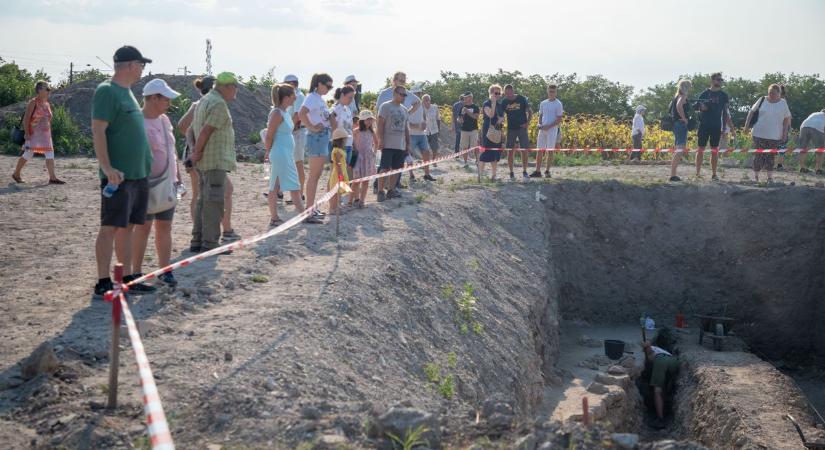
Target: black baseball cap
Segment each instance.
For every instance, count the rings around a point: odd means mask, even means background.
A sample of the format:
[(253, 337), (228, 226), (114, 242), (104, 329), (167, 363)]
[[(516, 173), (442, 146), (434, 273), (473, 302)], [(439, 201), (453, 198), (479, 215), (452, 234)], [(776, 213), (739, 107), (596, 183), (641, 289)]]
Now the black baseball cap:
[(151, 63), (153, 60), (143, 57), (142, 55), (135, 47), (126, 45), (117, 50), (114, 55), (113, 59), (115, 63), (123, 62), (138, 61), (144, 63)]

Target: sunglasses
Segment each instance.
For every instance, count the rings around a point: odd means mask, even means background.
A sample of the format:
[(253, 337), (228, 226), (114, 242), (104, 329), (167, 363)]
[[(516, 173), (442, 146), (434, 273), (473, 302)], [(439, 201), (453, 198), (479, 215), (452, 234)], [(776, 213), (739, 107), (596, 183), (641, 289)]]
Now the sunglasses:
[(396, 95), (399, 95), (403, 97), (407, 97), (409, 95), (406, 93), (396, 92)]
[(333, 88), (333, 84), (331, 83), (329, 83), (327, 84), (324, 85), (329, 89), (332, 89)]

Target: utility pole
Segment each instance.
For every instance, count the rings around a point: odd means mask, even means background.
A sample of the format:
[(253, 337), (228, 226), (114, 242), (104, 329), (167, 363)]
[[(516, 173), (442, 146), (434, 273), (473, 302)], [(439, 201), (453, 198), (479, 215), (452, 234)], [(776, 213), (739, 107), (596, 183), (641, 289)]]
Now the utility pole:
[(211, 41), (210, 39), (206, 39), (206, 74), (208, 75), (212, 75), (212, 63), (211, 58), (212, 46)]
[(70, 61), (69, 79), (69, 83), (70, 85), (73, 84), (73, 63), (71, 62)]
[(183, 66), (185, 67), (180, 67), (179, 66), (178, 71), (183, 71), (184, 76), (189, 76), (187, 75), (191, 72), (189, 71), (188, 70), (188, 66)]

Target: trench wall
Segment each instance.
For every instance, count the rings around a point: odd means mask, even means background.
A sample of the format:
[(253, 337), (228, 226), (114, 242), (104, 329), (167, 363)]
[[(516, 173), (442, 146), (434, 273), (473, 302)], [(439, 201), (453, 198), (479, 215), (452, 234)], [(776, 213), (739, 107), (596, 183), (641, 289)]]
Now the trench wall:
[(671, 326), (676, 313), (695, 314), (725, 313), (737, 319), (735, 330), (755, 349), (771, 358), (813, 358), (825, 361), (825, 288), (825, 190), (810, 188), (753, 189), (729, 186), (637, 186), (614, 182), (571, 182), (545, 185), (550, 261), (557, 283), (560, 312), (564, 320), (581, 319), (596, 323), (637, 322), (642, 311)]

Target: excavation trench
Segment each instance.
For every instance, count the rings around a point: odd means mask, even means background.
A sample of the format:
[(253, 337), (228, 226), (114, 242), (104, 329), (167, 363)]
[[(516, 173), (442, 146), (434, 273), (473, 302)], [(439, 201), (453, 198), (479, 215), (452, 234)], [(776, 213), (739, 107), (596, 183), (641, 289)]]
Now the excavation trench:
[[(825, 361), (825, 269), (825, 191), (810, 188), (750, 189), (731, 186), (638, 186), (612, 182), (570, 182), (550, 184), (542, 189), (546, 199), (547, 255), (550, 266), (547, 289), (559, 308), (560, 354), (544, 356), (545, 377), (561, 383), (546, 390), (542, 408), (559, 419), (576, 420), (581, 413), (580, 396), (588, 396), (595, 418), (610, 421), (617, 431), (640, 433), (643, 439), (681, 438), (694, 440), (711, 448), (734, 447), (798, 448), (799, 440), (784, 414), (800, 416), (809, 435), (816, 436), (815, 420), (803, 394), (789, 378), (750, 352), (813, 367)], [(656, 433), (645, 425), (645, 406), (633, 382), (640, 369), (630, 367), (630, 376), (604, 377), (608, 365), (597, 367), (602, 339), (623, 339), (635, 354), (637, 367), (641, 365), (639, 318), (643, 313), (672, 328), (677, 314), (685, 314), (689, 328), (677, 332), (681, 366), (669, 427)], [(734, 317), (733, 337), (724, 342), (724, 351), (715, 351), (709, 342), (699, 346), (696, 314)], [(609, 392), (594, 396), (587, 388), (598, 372)]]

